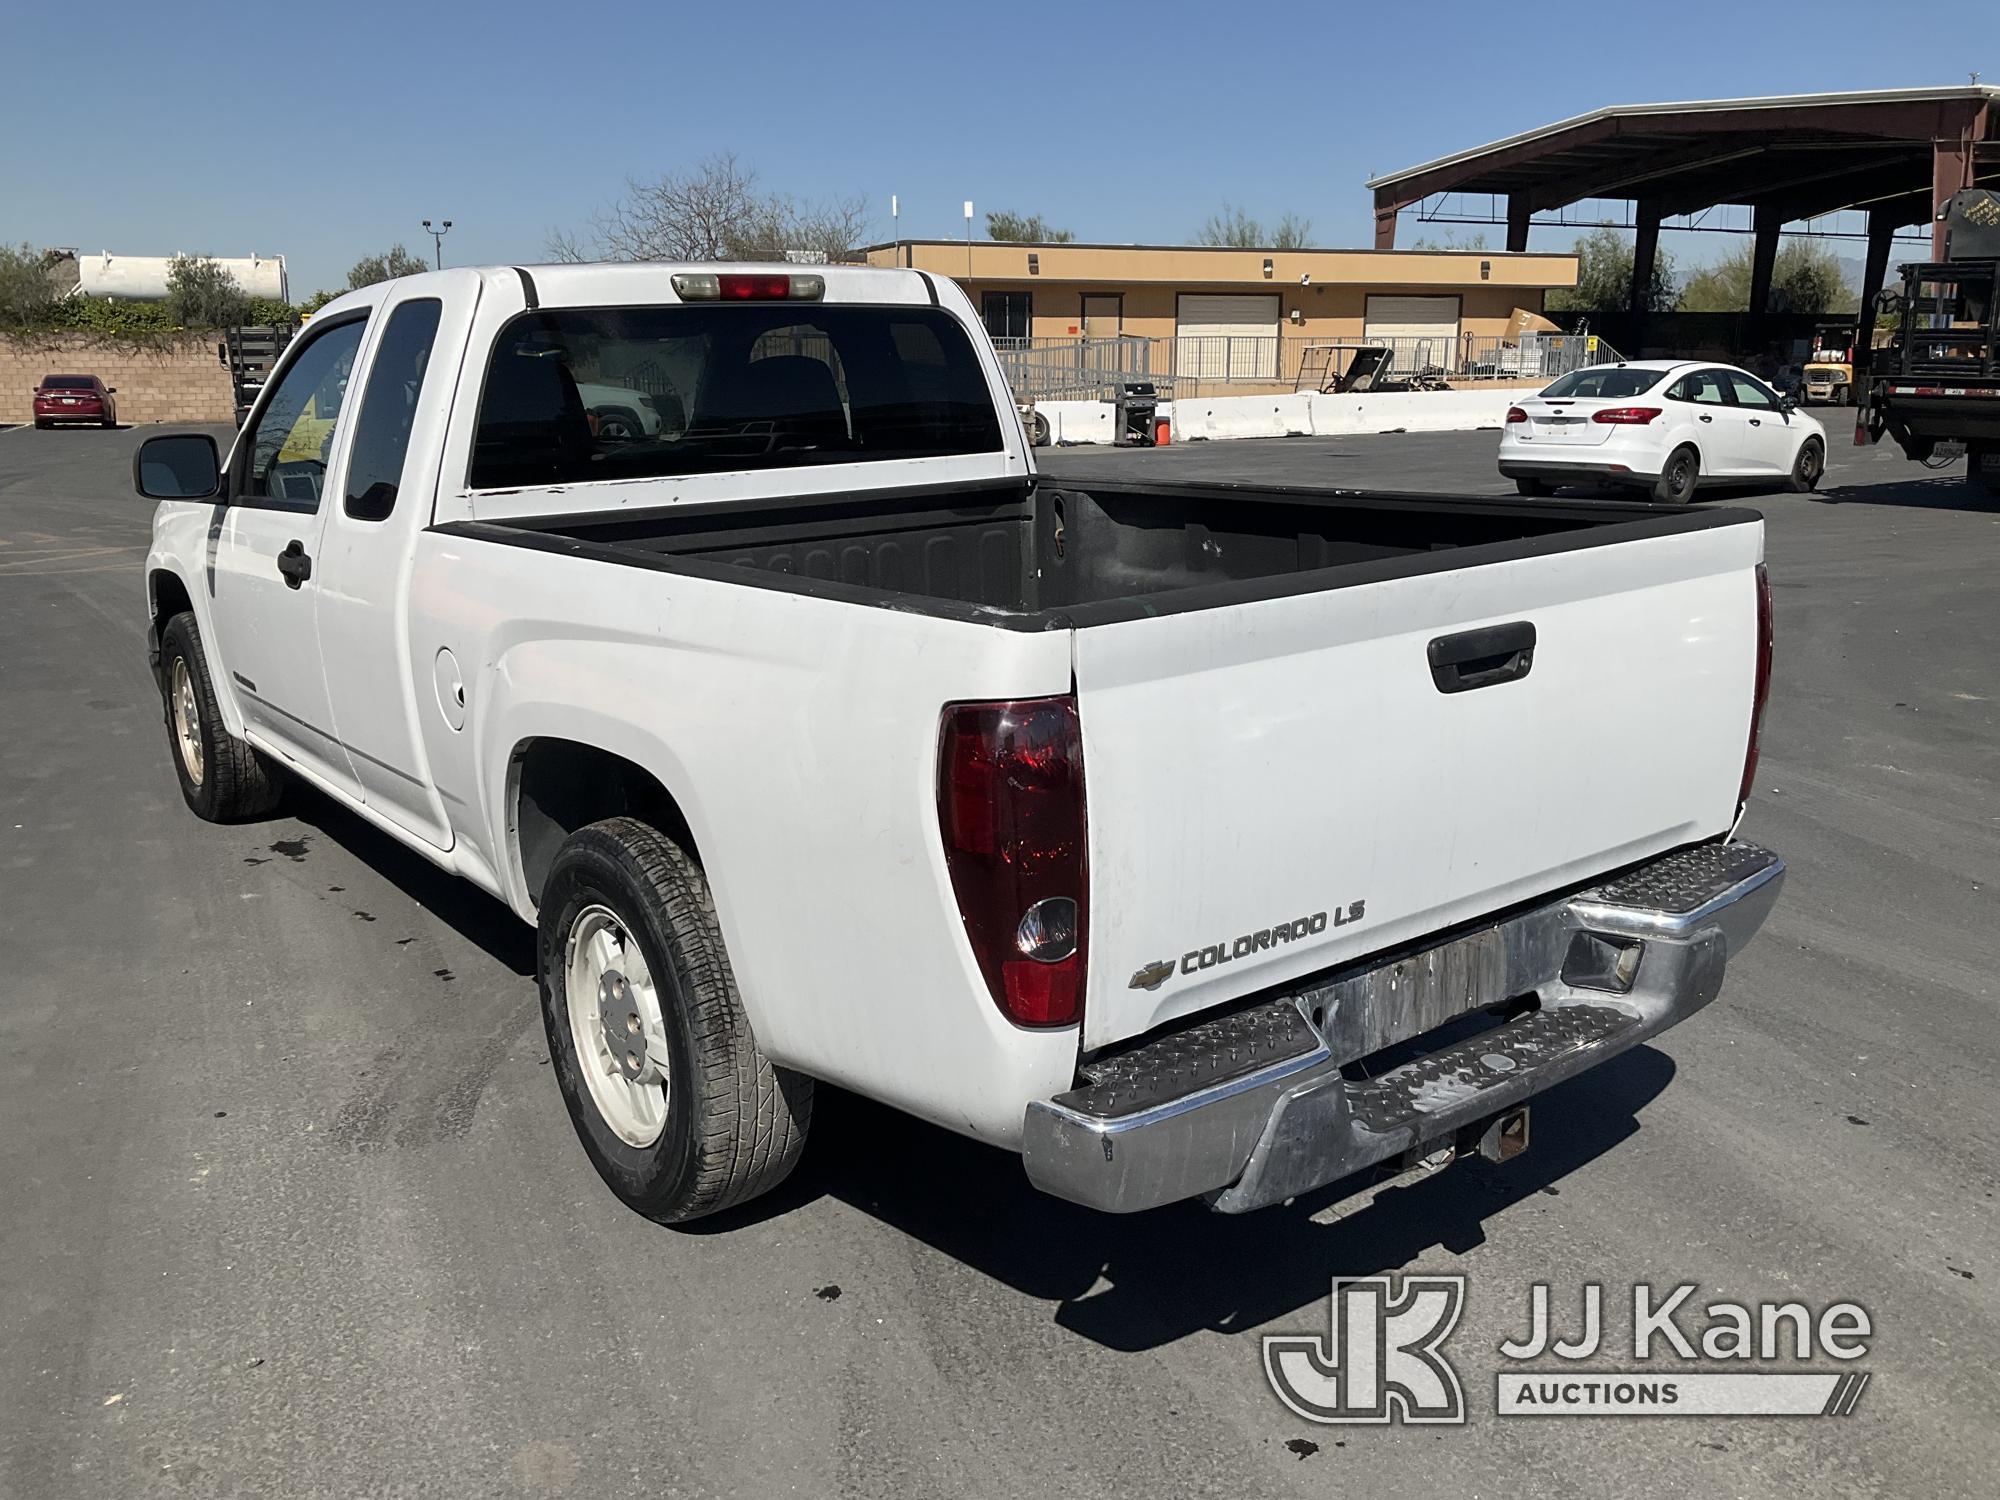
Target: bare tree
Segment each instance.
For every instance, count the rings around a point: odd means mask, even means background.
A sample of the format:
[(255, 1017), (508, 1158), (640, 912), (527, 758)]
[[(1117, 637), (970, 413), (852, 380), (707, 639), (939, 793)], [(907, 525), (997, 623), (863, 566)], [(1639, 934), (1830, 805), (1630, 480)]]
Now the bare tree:
[(1279, 219), (1272, 233), (1269, 243), (1272, 248), (1290, 250), (1307, 248), (1310, 244), (1311, 221), (1288, 211)]
[(1244, 248), (1302, 249), (1310, 244), (1311, 222), (1288, 210), (1270, 230), (1241, 208), (1225, 203), (1219, 212), (1210, 214), (1195, 235), (1195, 244)]
[(628, 180), (625, 197), (593, 218), (590, 244), (574, 233), (552, 232), (546, 248), (558, 261), (597, 258), (626, 261), (768, 259), (836, 259), (855, 249), (865, 235), (869, 219), (865, 203), (857, 198), (802, 202), (786, 195), (760, 193), (755, 172), (743, 167), (731, 152), (704, 159), (689, 171), (665, 174), (651, 181)]
[(1196, 244), (1240, 248), (1253, 248), (1260, 244), (1263, 234), (1262, 227), (1242, 209), (1225, 203), (1220, 211), (1209, 215), (1194, 237)]

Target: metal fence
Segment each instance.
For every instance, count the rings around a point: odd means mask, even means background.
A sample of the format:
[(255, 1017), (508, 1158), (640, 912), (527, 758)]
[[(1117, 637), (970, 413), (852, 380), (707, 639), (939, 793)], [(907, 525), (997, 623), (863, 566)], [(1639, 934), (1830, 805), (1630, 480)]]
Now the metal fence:
[(1313, 389), (1332, 385), (1362, 348), (1387, 348), (1392, 358), (1376, 384), (1402, 385), (1421, 380), (1458, 384), (1491, 380), (1548, 380), (1582, 366), (1616, 360), (1619, 354), (1601, 339), (1581, 334), (1528, 335), (1511, 344), (1496, 336), (1358, 338), (1338, 340), (1289, 333), (1258, 336), (1200, 335), (1098, 339), (1075, 337), (995, 339), (999, 358), (1017, 400), (1109, 399), (1121, 379), (1153, 381), (1163, 398), (1222, 394), (1231, 386), (1261, 385)]

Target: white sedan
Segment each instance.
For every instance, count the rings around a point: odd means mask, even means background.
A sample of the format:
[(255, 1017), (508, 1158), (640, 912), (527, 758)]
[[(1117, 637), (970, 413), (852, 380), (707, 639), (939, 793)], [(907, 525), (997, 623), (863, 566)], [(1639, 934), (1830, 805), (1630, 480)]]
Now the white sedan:
[(1527, 496), (1540, 496), (1565, 483), (1645, 486), (1657, 502), (1686, 503), (1702, 481), (1771, 482), (1801, 493), (1815, 488), (1824, 474), (1827, 450), (1823, 425), (1749, 373), (1735, 367), (1691, 361), (1639, 361), (1576, 369), (1508, 410), (1499, 448), (1498, 467)]

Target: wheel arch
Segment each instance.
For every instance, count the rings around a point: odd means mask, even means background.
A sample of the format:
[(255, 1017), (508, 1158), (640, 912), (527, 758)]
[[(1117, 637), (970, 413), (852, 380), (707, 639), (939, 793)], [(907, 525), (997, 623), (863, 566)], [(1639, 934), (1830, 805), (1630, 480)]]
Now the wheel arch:
[(627, 815), (640, 819), (675, 841), (698, 864), (702, 863), (699, 845), (681, 803), (657, 774), (634, 759), (587, 742), (554, 735), (530, 735), (515, 742), (508, 756), (505, 795), (508, 856), (520, 889), (530, 906), (538, 908), (549, 871), (562, 842), (578, 829), (609, 817)]

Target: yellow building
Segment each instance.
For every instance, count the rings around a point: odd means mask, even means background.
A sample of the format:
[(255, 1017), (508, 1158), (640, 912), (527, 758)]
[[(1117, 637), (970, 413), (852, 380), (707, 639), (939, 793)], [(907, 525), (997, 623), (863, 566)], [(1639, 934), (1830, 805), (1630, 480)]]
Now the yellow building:
[(1515, 308), (1541, 313), (1547, 290), (1575, 286), (1578, 264), (1574, 254), (1475, 250), (1248, 249), (1198, 246), (1154, 246), (905, 240), (868, 248), (868, 264), (918, 268), (956, 280), (967, 291), (995, 340), (1133, 337), (1172, 341), (1182, 379), (1291, 388), (1305, 350), (1316, 345), (1385, 342), (1395, 348), (1397, 368), (1436, 367), (1448, 378), (1492, 370), (1495, 352)]

